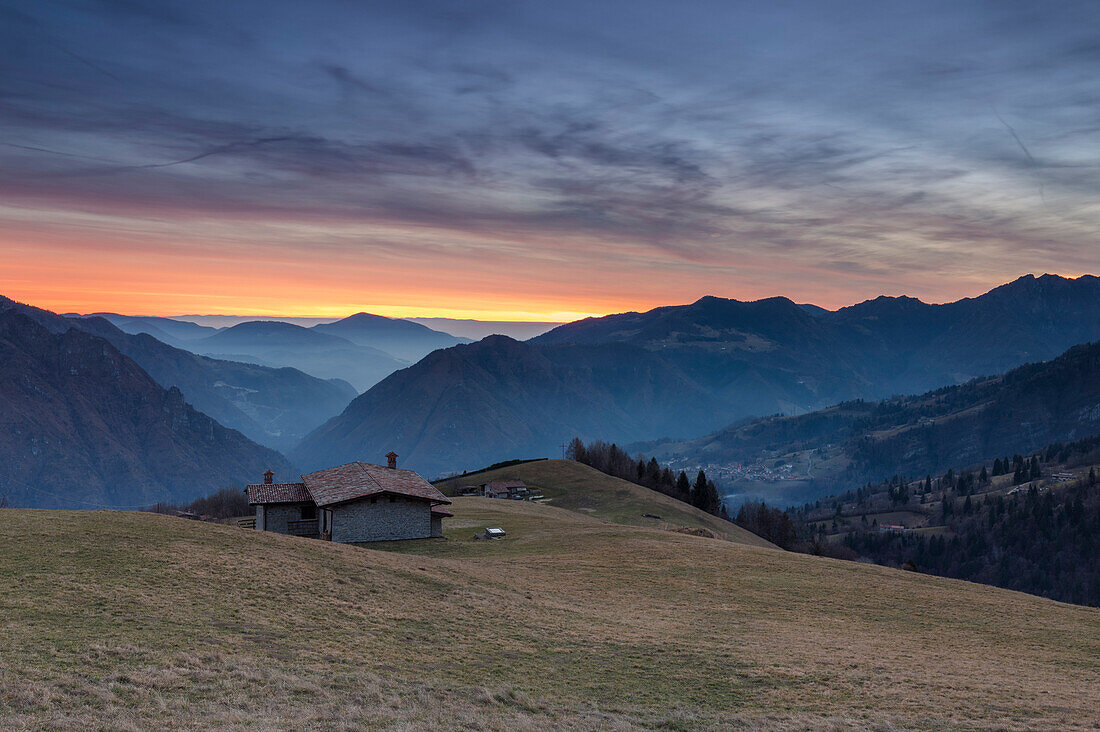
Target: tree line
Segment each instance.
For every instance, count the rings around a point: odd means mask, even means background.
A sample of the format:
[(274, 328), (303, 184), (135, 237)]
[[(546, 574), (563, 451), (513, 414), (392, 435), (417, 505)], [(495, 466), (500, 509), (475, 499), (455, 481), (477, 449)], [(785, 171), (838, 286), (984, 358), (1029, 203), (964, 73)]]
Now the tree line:
[(250, 515), (254, 512), (248, 501), (246, 494), (240, 487), (225, 487), (207, 496), (196, 499), (190, 503), (182, 504), (158, 503), (145, 509), (145, 511), (172, 515), (191, 514), (196, 518), (211, 519), (225, 519)]
[(944, 499), (944, 533), (929, 536), (910, 532), (876, 532), (863, 530), (848, 533), (842, 542), (857, 555), (880, 564), (899, 566), (933, 574), (989, 584), (1077, 604), (1100, 605), (1100, 516), (1100, 493), (1094, 468), (1087, 477), (1060, 489), (1040, 491), (1035, 484), (1010, 496), (995, 495), (977, 501), (968, 495), (960, 505), (951, 497)]
[(586, 444), (579, 438), (574, 438), (567, 447), (566, 454), (570, 459), (589, 466), (604, 473), (654, 490), (691, 505), (713, 515), (729, 519), (714, 482), (707, 478), (704, 471), (700, 469), (693, 482), (683, 470), (676, 474), (666, 466), (661, 466), (653, 456), (647, 460), (644, 456), (633, 457), (613, 443), (606, 443), (599, 440)]
[[(731, 517), (719, 497), (715, 483), (700, 469), (693, 482), (683, 470), (677, 474), (666, 466), (661, 466), (654, 457), (633, 457), (615, 444), (596, 440), (587, 444), (575, 437), (567, 447), (567, 457), (607, 474), (651, 489), (697, 507), (706, 512), (732, 522), (785, 549), (818, 554), (835, 554), (838, 550), (813, 537), (805, 542), (800, 538), (795, 524), (786, 512), (768, 506), (764, 503), (749, 502), (742, 505), (735, 516)], [(842, 552), (842, 556), (848, 557), (848, 552)]]

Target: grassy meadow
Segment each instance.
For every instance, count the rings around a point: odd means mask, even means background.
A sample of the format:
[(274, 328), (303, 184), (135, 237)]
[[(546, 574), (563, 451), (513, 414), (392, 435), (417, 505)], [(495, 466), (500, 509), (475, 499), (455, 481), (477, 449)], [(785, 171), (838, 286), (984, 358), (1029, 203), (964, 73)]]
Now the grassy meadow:
[[(690, 505), (655, 491), (600, 472), (588, 466), (569, 460), (546, 460), (502, 468), (444, 482), (439, 487), (454, 490), (465, 484), (483, 484), (494, 480), (517, 479), (542, 490), (548, 504), (610, 522), (671, 530), (682, 529), (702, 529), (735, 542), (764, 547), (774, 547), (771, 543), (733, 524), (706, 513)], [(661, 517), (657, 519), (647, 517), (642, 514)]]
[[(607, 521), (547, 505), (466, 497), (457, 500), (444, 539), (360, 548), (149, 514), (4, 510), (0, 519), (0, 729), (183, 729), (197, 726), (233, 729), (892, 729), (1094, 729), (1100, 720), (1100, 611), (972, 584)], [(487, 525), (502, 525), (509, 533), (504, 541), (472, 541), (473, 532)]]

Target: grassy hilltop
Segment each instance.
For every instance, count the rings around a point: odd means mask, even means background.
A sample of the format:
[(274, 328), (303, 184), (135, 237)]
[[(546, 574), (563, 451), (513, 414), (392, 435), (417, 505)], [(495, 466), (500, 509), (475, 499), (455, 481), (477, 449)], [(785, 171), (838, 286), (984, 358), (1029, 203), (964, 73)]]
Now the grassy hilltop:
[[(456, 500), (445, 540), (388, 544), (380, 551), (147, 514), (6, 510), (0, 518), (0, 727), (7, 729), (72, 728), (134, 729), (218, 726), (233, 728), (529, 729), (898, 728), (1088, 729), (1100, 723), (1100, 612), (973, 584), (612, 522), (546, 505), (471, 498)], [(471, 542), (473, 531), (486, 525), (506, 526), (510, 537), (500, 542)]]
[[(775, 547), (771, 543), (736, 525), (706, 513), (693, 506), (642, 486), (607, 475), (586, 465), (569, 460), (546, 460), (516, 465), (457, 478), (437, 484), (449, 494), (468, 484), (480, 485), (494, 480), (517, 479), (542, 490), (548, 504), (616, 523), (671, 529), (702, 529), (735, 542), (764, 547)], [(661, 517), (657, 519), (647, 517), (642, 514)]]

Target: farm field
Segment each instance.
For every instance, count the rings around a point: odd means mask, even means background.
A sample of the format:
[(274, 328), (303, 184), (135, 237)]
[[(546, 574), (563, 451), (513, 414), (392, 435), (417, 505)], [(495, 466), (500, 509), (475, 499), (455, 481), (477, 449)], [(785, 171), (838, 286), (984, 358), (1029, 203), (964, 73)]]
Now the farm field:
[[(381, 551), (148, 514), (4, 510), (0, 531), (0, 727), (7, 729), (187, 729), (198, 725), (237, 729), (823, 729), (1091, 729), (1100, 723), (1100, 611), (979, 585), (623, 524), (550, 506), (470, 497), (456, 500), (444, 539), (389, 544)], [(486, 525), (503, 525), (509, 536), (500, 542), (472, 541), (473, 532)]]

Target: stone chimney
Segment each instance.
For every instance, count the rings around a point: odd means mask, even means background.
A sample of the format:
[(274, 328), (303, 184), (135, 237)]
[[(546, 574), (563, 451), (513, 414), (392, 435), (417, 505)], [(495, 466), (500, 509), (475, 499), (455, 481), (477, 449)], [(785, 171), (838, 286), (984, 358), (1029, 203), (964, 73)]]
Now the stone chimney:
[(386, 455), (388, 462), (388, 468), (393, 469), (397, 468), (397, 460), (398, 456), (393, 450)]
[(271, 470), (267, 470), (264, 474), (264, 484), (273, 484), (273, 480), (274, 474)]

